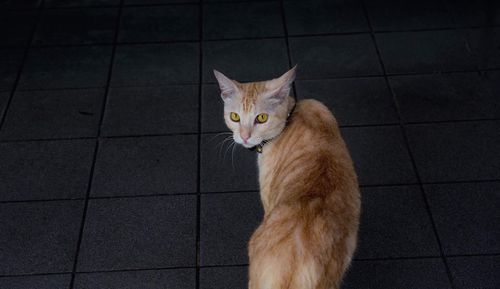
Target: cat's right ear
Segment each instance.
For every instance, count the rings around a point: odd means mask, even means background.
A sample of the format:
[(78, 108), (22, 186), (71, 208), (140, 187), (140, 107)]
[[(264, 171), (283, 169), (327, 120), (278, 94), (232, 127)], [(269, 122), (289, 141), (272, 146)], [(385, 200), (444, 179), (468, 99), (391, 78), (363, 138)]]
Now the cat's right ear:
[(216, 78), (218, 82), (221, 92), (221, 97), (225, 102), (232, 99), (237, 93), (238, 92), (238, 88), (235, 82), (227, 77), (225, 75), (218, 71), (214, 69), (213, 71)]

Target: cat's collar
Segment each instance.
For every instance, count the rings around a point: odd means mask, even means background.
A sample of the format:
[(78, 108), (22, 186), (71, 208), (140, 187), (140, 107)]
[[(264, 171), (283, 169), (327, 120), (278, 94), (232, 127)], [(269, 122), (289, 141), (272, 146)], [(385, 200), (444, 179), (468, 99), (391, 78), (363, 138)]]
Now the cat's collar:
[(261, 143), (253, 147), (249, 148), (247, 148), (251, 151), (256, 151), (258, 153), (262, 153), (263, 147), (265, 143), (266, 142), (261, 142)]

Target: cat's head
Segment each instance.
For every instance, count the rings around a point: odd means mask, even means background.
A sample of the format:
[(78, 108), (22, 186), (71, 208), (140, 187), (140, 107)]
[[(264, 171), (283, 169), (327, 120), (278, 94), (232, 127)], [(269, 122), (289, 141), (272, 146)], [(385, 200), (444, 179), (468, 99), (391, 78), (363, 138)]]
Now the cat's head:
[(233, 139), (238, 143), (248, 148), (254, 147), (265, 140), (269, 140), (279, 135), (286, 125), (287, 119), (295, 103), (294, 99), (289, 95), (293, 80), (294, 82), (296, 66), (280, 77), (272, 80), (258, 82), (242, 83), (230, 79), (218, 71), (214, 70), (215, 77), (218, 81), (221, 92), (221, 97), (224, 102), (224, 115), (225, 121), (228, 127), (233, 133)]

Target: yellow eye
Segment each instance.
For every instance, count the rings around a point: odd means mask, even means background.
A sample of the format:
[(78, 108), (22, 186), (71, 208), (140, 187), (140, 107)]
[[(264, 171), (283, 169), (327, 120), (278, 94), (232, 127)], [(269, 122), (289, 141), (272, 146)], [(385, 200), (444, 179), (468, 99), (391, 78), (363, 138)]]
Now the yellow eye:
[(262, 114), (257, 115), (256, 120), (257, 123), (265, 123), (268, 119), (268, 114), (264, 113), (260, 113)]
[(240, 121), (240, 117), (237, 113), (233, 112), (231, 112), (230, 115), (231, 120), (235, 122), (239, 122)]

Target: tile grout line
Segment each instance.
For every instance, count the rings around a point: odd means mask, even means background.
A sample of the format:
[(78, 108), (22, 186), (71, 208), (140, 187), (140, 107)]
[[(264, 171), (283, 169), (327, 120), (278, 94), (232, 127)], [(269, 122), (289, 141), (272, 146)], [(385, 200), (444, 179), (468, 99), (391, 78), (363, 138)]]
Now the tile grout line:
[[(88, 200), (126, 199), (133, 198), (169, 197), (174, 196), (190, 196), (197, 195), (197, 191), (193, 192), (171, 193), (143, 194), (145, 195), (125, 195), (103, 196), (89, 196)], [(53, 202), (62, 201), (84, 201), (86, 197), (80, 197), (78, 198), (63, 198), (41, 199), (8, 200), (0, 201), (0, 204), (19, 203)], [(500, 179), (484, 179), (482, 180), (449, 181), (437, 182), (422, 182), (422, 186), (437, 185), (467, 184), (490, 183), (495, 183), (500, 182)], [(375, 184), (366, 184), (360, 185), (361, 189), (365, 188), (390, 187), (396, 187), (419, 186), (421, 183), (416, 182), (414, 183), (397, 183)], [(258, 192), (258, 188), (254, 188), (256, 189), (250, 190), (215, 191), (204, 191), (200, 192), (200, 195), (234, 194), (251, 193)]]
[[(198, 266), (175, 266), (171, 267), (142, 268), (131, 268), (107, 270), (84, 271), (80, 271), (79, 274), (93, 274), (106, 273), (129, 272), (155, 271), (166, 270), (194, 269)], [(434, 256), (425, 256), (403, 257), (395, 257), (369, 258), (353, 259), (354, 262), (380, 262), (403, 261), (430, 259), (441, 259), (441, 256), (438, 255)], [(47, 276), (71, 274), (70, 270), (61, 272), (47, 272), (37, 273), (15, 274), (0, 275), (0, 278), (4, 278), (38, 276)], [(446, 258), (466, 258), (489, 257), (499, 257), (500, 253), (493, 253), (489, 254), (465, 254), (447, 255)], [(220, 264), (199, 266), (202, 268), (216, 268), (239, 267), (245, 267), (249, 265), (246, 262), (241, 264)]]
[(198, 85), (198, 116), (197, 151), (197, 176), (196, 197), (197, 201), (196, 208), (196, 240), (195, 244), (196, 246), (195, 250), (196, 256), (195, 283), (195, 288), (197, 289), (201, 288), (200, 283), (201, 249), (201, 242), (201, 192), (201, 147), (202, 125), (202, 112), (203, 80), (203, 10), (203, 0), (199, 0), (198, 15), (199, 50)]
[[(284, 0), (279, 0), (280, 6), (280, 12), (283, 24), (284, 34), (284, 38), (286, 46), (287, 52), (287, 56), (289, 69), (292, 68), (292, 63), (293, 65), (292, 59), (290, 46), (289, 39), (288, 27), (287, 26), (285, 8)], [(292, 86), (293, 96), (295, 101), (298, 102), (298, 97), (295, 80), (292, 84)]]
[[(400, 73), (391, 73), (387, 74), (387, 77), (424, 76), (437, 76), (445, 74), (454, 74), (477, 73), (477, 68), (472, 70), (457, 70), (435, 71)], [(362, 74), (358, 75), (336, 76), (332, 77), (310, 78), (301, 78), (295, 80), (297, 81), (321, 81), (354, 79), (375, 78), (383, 78), (384, 74)], [(180, 82), (176, 83), (170, 83), (147, 85), (121, 85), (111, 86), (111, 88), (117, 88), (121, 89), (126, 88), (144, 88), (171, 87), (194, 86), (198, 86), (199, 82)], [(65, 87), (43, 88), (18, 88), (17, 91), (27, 92), (38, 91), (49, 91), (72, 90), (82, 90), (101, 89), (105, 89), (105, 86), (83, 86), (81, 87)], [(492, 72), (500, 72), (500, 67), (498, 68), (487, 68), (479, 69), (479, 73)], [(216, 85), (216, 82), (212, 82), (203, 82), (202, 85), (210, 86), (211, 85)], [(193, 42), (198, 44), (198, 41)], [(247, 78), (245, 81), (250, 81)]]
[(399, 121), (399, 125), (408, 154), (420, 189), (421, 197), (424, 201), (426, 210), (436, 239), (440, 254), (440, 258), (444, 265), (450, 288), (455, 289), (454, 280), (448, 263), (445, 256), (441, 239), (440, 239), (437, 228), (429, 203), (429, 201), (425, 193), (424, 187), (413, 155), (411, 149), (410, 144), (398, 102), (388, 78), (383, 60), (370, 19), (367, 7), (364, 0), (361, 0), (365, 16), (370, 28), (372, 41), (376, 51), (381, 69), (382, 69), (386, 85), (392, 95), (392, 99), (396, 109)]
[(79, 236), (76, 247), (69, 288), (73, 289), (75, 285), (75, 280), (81, 246), (82, 243), (85, 225), (88, 209), (90, 199), (90, 195), (97, 159), (98, 153), (100, 146), (100, 137), (109, 92), (115, 55), (117, 47), (117, 43), (124, 0), (120, 0), (120, 7), (118, 8), (118, 12), (116, 16), (115, 31), (113, 47), (111, 53), (109, 68), (107, 78), (107, 82), (102, 102), (101, 113), (98, 127), (97, 136), (95, 139), (95, 144), (93, 160), (90, 170), (89, 178), (82, 216), (80, 225)]
[(30, 50), (32, 47), (32, 43), (35, 37), (36, 32), (41, 19), (42, 11), (44, 3), (44, 0), (41, 0), (40, 4), (35, 11), (37, 11), (35, 22), (33, 25), (31, 33), (27, 43), (23, 46), (24, 50), (23, 55), (21, 59), (20, 65), (14, 82), (10, 88), (10, 94), (4, 109), (1, 115), (0, 122), (0, 133), (5, 122), (7, 115), (9, 109), (13, 100), (14, 96), (18, 89), (19, 84)]
[[(121, 46), (148, 45), (170, 44), (191, 43), (195, 43), (199, 42), (199, 39), (193, 39), (189, 40), (171, 40), (149, 41), (118, 41), (116, 45)], [(410, 33), (444, 31), (450, 31), (474, 29), (495, 28), (500, 27), (500, 25), (496, 27), (472, 27), (450, 28), (428, 29), (402, 30), (382, 31), (372, 32), (375, 34)], [(60, 48), (71, 47), (107, 46), (113, 46), (114, 42), (96, 42), (92, 43), (72, 44), (33, 44), (31, 47), (35, 49)], [(287, 35), (288, 38), (309, 38), (318, 37), (339, 36), (360, 35), (371, 34), (370, 30), (360, 32), (339, 32), (323, 33), (307, 34)], [(219, 42), (242, 41), (263, 40), (282, 39), (286, 36), (268, 36), (264, 37), (244, 37), (224, 38), (204, 39), (203, 42)], [(0, 47), (0, 50), (20, 48), (24, 48), (26, 46), (20, 46), (12, 45), (8, 46)]]

